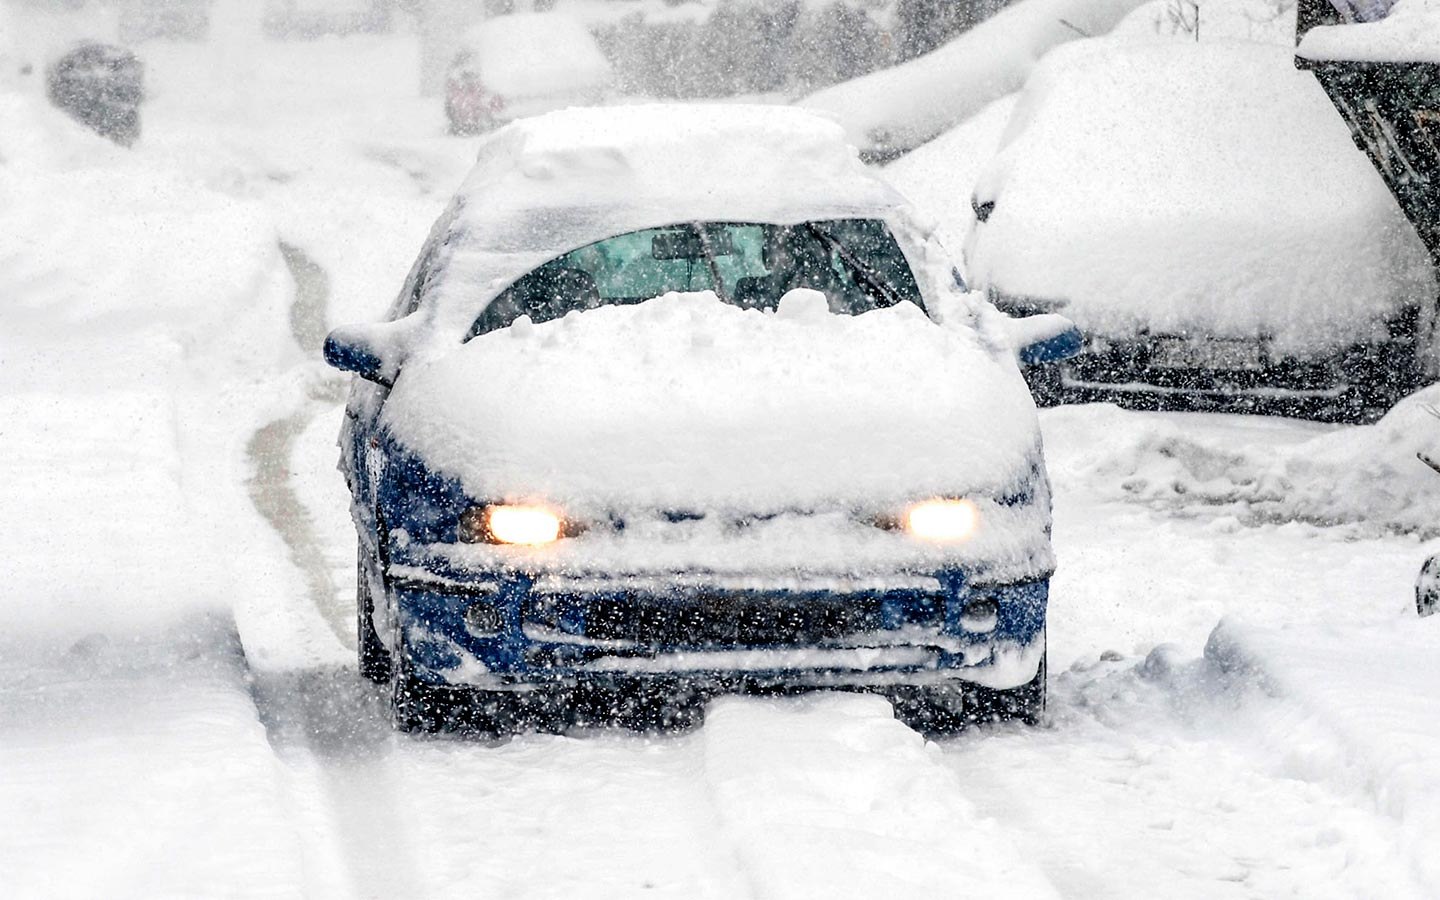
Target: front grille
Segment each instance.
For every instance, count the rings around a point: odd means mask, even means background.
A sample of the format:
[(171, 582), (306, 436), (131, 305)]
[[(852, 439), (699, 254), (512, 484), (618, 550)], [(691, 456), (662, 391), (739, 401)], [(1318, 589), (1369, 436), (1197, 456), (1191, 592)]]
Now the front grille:
[(626, 592), (577, 596), (542, 596), (527, 598), (523, 613), (526, 623), (588, 639), (632, 642), (643, 645), (705, 649), (742, 646), (803, 646), (835, 641), (847, 636), (910, 624), (937, 624), (943, 619), (944, 597), (914, 592), (832, 594), (696, 591), (662, 595)]

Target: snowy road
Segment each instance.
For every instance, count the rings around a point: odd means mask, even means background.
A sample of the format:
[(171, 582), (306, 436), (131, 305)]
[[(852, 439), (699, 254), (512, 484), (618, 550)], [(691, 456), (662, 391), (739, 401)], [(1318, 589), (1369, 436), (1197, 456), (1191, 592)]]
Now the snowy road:
[[(1426, 754), (1440, 736), (1440, 712), (1429, 698), (1437, 623), (1414, 619), (1410, 589), (1420, 559), (1440, 546), (1397, 528), (1316, 524), (1229, 499), (1204, 450), (1221, 447), (1228, 467), (1282, 458), (1326, 431), (1304, 423), (1234, 417), (1124, 414), (1106, 406), (1049, 410), (1042, 418), (1056, 494), (1057, 576), (1051, 610), (1051, 716), (1044, 728), (994, 727), (931, 745), (897, 723), (879, 699), (845, 695), (717, 701), (700, 730), (659, 739), (619, 733), (521, 737), (504, 744), (398, 736), (388, 728), (384, 694), (355, 675), (352, 642), (354, 540), (335, 463), (340, 384), (313, 357), (324, 326), (375, 314), (387, 301), (474, 146), (439, 136), (439, 113), (409, 95), (413, 48), (395, 37), (264, 49), (232, 72), (206, 69), (191, 49), (158, 47), (150, 58), (159, 89), (145, 144), (123, 157), (41, 117), (28, 123), (70, 155), (26, 171), (0, 226), (38, 236), (0, 271), (17, 303), (0, 311), (7, 390), (0, 397), (0, 527), (7, 536), (0, 626), (0, 894), (9, 897), (844, 897), (849, 896), (1278, 897), (1436, 896), (1440, 875), (1427, 850), (1440, 802), (1440, 769)], [(88, 190), (135, 184), (122, 209), (154, 204), (142, 219), (153, 239), (103, 255), (104, 237), (123, 226)], [(249, 79), (286, 103), (208, 107), (179, 85), (217, 86), (232, 76)], [(89, 213), (50, 224), (56, 197)]]

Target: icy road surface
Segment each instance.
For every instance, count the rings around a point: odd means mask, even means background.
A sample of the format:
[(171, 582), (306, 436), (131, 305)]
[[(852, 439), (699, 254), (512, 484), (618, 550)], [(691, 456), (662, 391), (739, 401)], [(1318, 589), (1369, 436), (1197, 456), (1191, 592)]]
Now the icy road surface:
[[(426, 229), (473, 154), (473, 144), (443, 137), (439, 109), (413, 99), (414, 46), (395, 37), (271, 46), (215, 63), (201, 47), (154, 47), (146, 53), (156, 83), (143, 140), (132, 155), (112, 151), (50, 116), (25, 88), (0, 87), (0, 114), (28, 125), (60, 154), (0, 140), (0, 232), (26, 237), (0, 245), (4, 390), (0, 397), (0, 527), (6, 537), (0, 605), (0, 895), (7, 897), (1046, 897), (1425, 897), (1440, 894), (1440, 871), (1427, 842), (1440, 822), (1440, 706), (1432, 699), (1438, 623), (1414, 619), (1410, 589), (1418, 563), (1440, 543), (1382, 527), (1289, 523), (1176, 491), (1163, 501), (1142, 482), (1175, 477), (1166, 429), (1265, 459), (1325, 431), (1305, 423), (1232, 417), (1122, 414), (1106, 406), (1051, 410), (1042, 417), (1056, 493), (1057, 575), (1051, 607), (1051, 714), (1045, 727), (997, 726), (931, 745), (897, 723), (879, 699), (830, 693), (792, 700), (728, 699), (712, 703), (703, 729), (660, 739), (619, 733), (521, 737), (502, 745), (392, 734), (382, 693), (353, 672), (353, 540), (335, 460), (339, 381), (314, 360), (322, 324), (375, 315), (399, 284)], [(124, 227), (131, 239), (108, 249), (103, 238)]]

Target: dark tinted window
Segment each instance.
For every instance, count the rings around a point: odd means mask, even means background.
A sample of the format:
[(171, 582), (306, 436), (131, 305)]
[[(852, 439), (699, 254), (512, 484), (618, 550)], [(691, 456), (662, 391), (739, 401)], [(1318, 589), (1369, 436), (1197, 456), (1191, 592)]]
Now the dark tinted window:
[(774, 309), (783, 295), (793, 288), (812, 288), (826, 293), (832, 313), (854, 315), (908, 301), (923, 306), (914, 276), (884, 221), (869, 219), (845, 219), (782, 225), (747, 223), (691, 223), (641, 230), (605, 239), (558, 257), (521, 278), (492, 302), (474, 323), (470, 337), (505, 327), (524, 314), (537, 323), (598, 306), (637, 303), (673, 291), (714, 291), (724, 302), (747, 308)]

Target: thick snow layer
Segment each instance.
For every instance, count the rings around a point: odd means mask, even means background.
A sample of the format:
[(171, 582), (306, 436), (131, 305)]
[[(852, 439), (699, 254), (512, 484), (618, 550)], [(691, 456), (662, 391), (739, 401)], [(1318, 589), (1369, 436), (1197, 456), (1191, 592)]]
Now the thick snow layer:
[(1413, 62), (1440, 63), (1440, 3), (1435, 0), (1399, 0), (1384, 17), (1377, 21), (1315, 27), (1304, 34), (1296, 55), (1315, 60), (1369, 61), (1398, 63)]
[(1104, 34), (1142, 0), (1026, 0), (1008, 7), (938, 49), (907, 63), (821, 90), (797, 102), (800, 106), (831, 115), (844, 125), (849, 140), (864, 150), (906, 150), (916, 147), (998, 99), (1021, 88), (1038, 60), (1054, 47), (1077, 38)]
[(1242, 337), (1270, 335), (1274, 352), (1319, 352), (1358, 341), (1403, 302), (1434, 296), (1433, 276), (1425, 250), (1311, 75), (1295, 71), (1288, 51), (1278, 46), (1223, 41), (1197, 44), (1099, 41), (1067, 46), (1049, 57), (1031, 80), (1010, 124), (1005, 146), (980, 177), (975, 195), (996, 205), (987, 222), (973, 230), (966, 254), (971, 281), (1009, 294), (1069, 301), (1063, 312), (1092, 334), (1132, 334), (1136, 329)]
[(1210, 508), (1213, 513), (1234, 516), (1245, 522), (1305, 522), (1320, 525), (1347, 525), (1351, 533), (1404, 532), (1433, 537), (1440, 532), (1440, 477), (1415, 457), (1420, 452), (1440, 456), (1440, 419), (1431, 410), (1440, 403), (1440, 386), (1432, 386), (1402, 401), (1379, 422), (1368, 426), (1325, 431), (1308, 440), (1279, 447), (1237, 435), (1223, 442), (1187, 427), (1184, 419), (1157, 420), (1106, 406), (1060, 408), (1046, 413), (1046, 432), (1064, 451), (1051, 454), (1051, 468), (1058, 474), (1106, 484), (1121, 496), (1171, 509)]
[(1037, 441), (1033, 405), (1016, 374), (981, 345), (977, 331), (939, 326), (908, 302), (856, 316), (831, 315), (816, 292), (794, 291), (771, 313), (728, 306), (710, 293), (671, 294), (632, 306), (602, 307), (536, 326), (524, 323), (477, 338), (451, 354), (407, 366), (384, 410), (384, 426), (439, 471), (458, 476), (474, 497), (675, 508), (693, 507), (761, 511), (839, 503), (886, 502), (1001, 488), (1021, 480), (1034, 459)]
[(641, 105), (604, 109), (570, 109), (510, 124), (482, 143), (476, 166), (458, 193), (465, 206), (450, 229), (455, 236), (432, 300), (446, 319), (436, 327), (450, 342), (462, 336), (489, 300), (534, 266), (597, 240), (642, 228), (691, 221), (790, 223), (809, 220), (893, 214), (903, 203), (897, 193), (861, 164), (837, 126), (819, 117), (786, 107), (714, 105)]
[(611, 66), (584, 25), (569, 16), (553, 13), (518, 13), (488, 19), (465, 36), (464, 46), (473, 53), (473, 60), (464, 66), (477, 71), (485, 89), (509, 98), (578, 93), (606, 88), (611, 78)]

